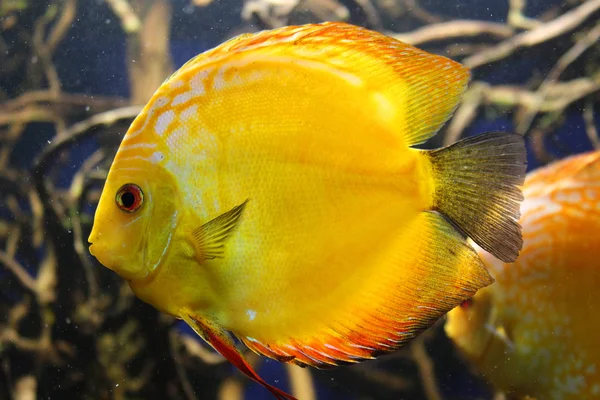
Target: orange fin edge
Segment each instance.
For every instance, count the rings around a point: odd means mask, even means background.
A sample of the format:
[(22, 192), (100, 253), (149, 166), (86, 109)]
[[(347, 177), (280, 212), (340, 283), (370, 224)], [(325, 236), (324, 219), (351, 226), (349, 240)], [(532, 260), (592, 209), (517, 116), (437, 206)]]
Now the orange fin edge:
[(188, 314), (182, 316), (185, 322), (192, 327), (196, 333), (200, 336), (225, 358), (243, 373), (251, 379), (263, 386), (279, 400), (297, 400), (295, 397), (269, 384), (260, 377), (248, 363), (237, 349), (225, 330), (193, 315)]

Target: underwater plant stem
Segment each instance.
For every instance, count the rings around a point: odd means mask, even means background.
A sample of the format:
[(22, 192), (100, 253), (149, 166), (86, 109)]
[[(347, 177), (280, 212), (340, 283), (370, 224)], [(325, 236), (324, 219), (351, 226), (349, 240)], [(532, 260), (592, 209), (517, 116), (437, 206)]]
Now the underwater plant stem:
[(412, 353), (419, 370), (422, 383), (426, 396), (427, 400), (443, 400), (443, 397), (437, 384), (437, 379), (435, 375), (433, 362), (427, 352), (425, 344), (425, 341), (427, 334), (422, 334), (412, 343), (411, 348)]
[(213, 365), (222, 363), (226, 361), (224, 357), (217, 353), (202, 346), (197, 339), (193, 338), (188, 335), (180, 335), (180, 339), (179, 339), (186, 349), (189, 354), (198, 358), (204, 363)]
[(63, 5), (62, 12), (52, 29), (45, 44), (49, 54), (53, 54), (58, 45), (63, 39), (70, 28), (77, 12), (77, 0), (65, 0)]
[(26, 270), (22, 265), (13, 258), (9, 256), (4, 251), (0, 250), (0, 263), (4, 265), (19, 281), (24, 288), (27, 289), (37, 296), (37, 290), (36, 283), (34, 279)]
[[(99, 96), (75, 93), (68, 93), (62, 92), (58, 97), (49, 90), (34, 90), (28, 91), (13, 99), (8, 100), (0, 104), (0, 114), (18, 111), (28, 106), (38, 104), (47, 110), (50, 107), (60, 107), (63, 112), (69, 111), (73, 112), (72, 108), (77, 106), (89, 108), (88, 112), (95, 112), (115, 109), (126, 105), (126, 99), (120, 97), (104, 96)], [(12, 120), (18, 120), (13, 118)]]
[(523, 47), (531, 47), (568, 32), (576, 28), (589, 17), (600, 9), (600, 0), (589, 0), (584, 2), (578, 7), (566, 13), (547, 23), (542, 24), (535, 28), (512, 37), (497, 45), (466, 58), (463, 62), (468, 68), (474, 68), (500, 60), (509, 56), (517, 50)]
[(463, 132), (470, 123), (474, 120), (477, 115), (478, 108), (480, 107), (485, 91), (489, 89), (486, 83), (474, 82), (464, 95), (463, 100), (455, 112), (454, 116), (450, 122), (443, 142), (444, 146), (447, 146), (454, 143), (459, 140)]
[(13, 394), (14, 398), (20, 400), (35, 400), (37, 396), (37, 379), (32, 375), (25, 375), (17, 379), (14, 385)]
[(140, 20), (133, 9), (130, 3), (126, 0), (106, 0), (106, 3), (110, 6), (114, 13), (118, 16), (121, 21), (121, 25), (124, 31), (128, 34), (137, 32), (140, 28), (141, 24)]
[(509, 24), (517, 28), (530, 29), (534, 28), (540, 25), (541, 23), (540, 21), (525, 16), (524, 11), (526, 8), (526, 0), (509, 0), (509, 10), (507, 19)]
[(594, 117), (594, 104), (590, 97), (585, 102), (583, 113), (587, 135), (595, 149), (600, 149), (600, 139), (596, 125)]
[(220, 387), (217, 397), (220, 400), (243, 400), (244, 397), (242, 384), (240, 383), (238, 379), (232, 378), (226, 378)]
[(600, 23), (598, 23), (582, 37), (566, 52), (561, 56), (540, 85), (537, 91), (538, 95), (535, 102), (529, 108), (520, 119), (521, 120), (517, 127), (517, 132), (523, 134), (529, 129), (533, 120), (537, 114), (541, 105), (546, 100), (548, 88), (559, 79), (564, 70), (593, 45), (597, 44), (600, 37)]
[(381, 18), (376, 8), (373, 4), (371, 0), (354, 0), (363, 10), (367, 17), (368, 23), (372, 29), (379, 30), (383, 29)]
[(50, 181), (46, 177), (46, 172), (56, 158), (57, 154), (83, 138), (96, 135), (102, 131), (91, 129), (98, 126), (109, 126), (123, 119), (134, 119), (141, 109), (141, 106), (132, 106), (113, 110), (98, 114), (86, 120), (75, 124), (69, 128), (58, 132), (54, 139), (49, 145), (45, 147), (41, 154), (34, 160), (32, 172), (35, 182), (38, 195), (42, 202), (44, 209), (52, 210), (64, 227), (67, 217), (61, 202), (59, 196), (53, 188)]
[(447, 40), (462, 37), (475, 37), (480, 35), (487, 34), (500, 38), (506, 38), (512, 36), (514, 31), (511, 27), (505, 24), (482, 21), (460, 20), (451, 21), (428, 25), (408, 33), (399, 33), (385, 32), (390, 36), (402, 41), (416, 46), (425, 43), (440, 40)]
[(90, 301), (96, 301), (99, 291), (93, 264), (90, 260), (85, 243), (79, 210), (83, 208), (81, 197), (87, 173), (103, 160), (105, 155), (103, 150), (101, 149), (95, 152), (85, 160), (82, 166), (75, 175), (69, 190), (69, 213), (73, 231), (74, 249), (84, 269), (87, 282), (88, 282), (88, 295)]
[(417, 0), (404, 0), (404, 5), (409, 13), (418, 19), (424, 22), (429, 24), (442, 22), (444, 19), (443, 17), (436, 15), (423, 8), (419, 5)]
[(100, 113), (73, 125), (55, 138), (44, 150), (34, 163), (34, 172), (39, 175), (44, 175), (50, 160), (60, 151), (66, 148), (85, 137), (94, 136), (100, 132), (92, 129), (98, 126), (109, 126), (123, 119), (131, 119), (135, 118), (142, 108), (141, 106), (129, 106)]
[(169, 0), (137, 0), (131, 4), (133, 8), (141, 18), (141, 28), (133, 34), (129, 35), (127, 42), (128, 68), (130, 83), (130, 98), (131, 104), (145, 104), (164, 80), (173, 72), (173, 65), (170, 54), (169, 45), (172, 11), (172, 6)]
[(55, 17), (57, 6), (56, 4), (49, 4), (44, 15), (35, 21), (34, 27), (35, 26), (32, 38), (33, 46), (34, 51), (38, 58), (46, 79), (49, 89), (54, 95), (59, 96), (61, 89), (61, 83), (54, 65), (51, 60), (52, 56), (51, 50), (44, 41), (45, 32), (48, 25), (51, 24)]
[(290, 381), (291, 389), (291, 394), (298, 399), (307, 400), (316, 400), (316, 392), (313, 380), (310, 372), (307, 368), (302, 368), (293, 364), (288, 364), (285, 365)]
[(179, 344), (178, 339), (179, 335), (172, 329), (169, 333), (169, 349), (175, 365), (177, 374), (179, 378), (183, 391), (185, 395), (188, 400), (197, 400), (194, 390), (191, 384), (186, 370), (182, 362), (181, 357), (179, 353), (178, 346)]
[(574, 79), (570, 81), (552, 83), (548, 85), (545, 91), (545, 100), (539, 101), (540, 92), (527, 90), (519, 86), (505, 85), (499, 85), (493, 86), (486, 83), (477, 81), (472, 83), (470, 88), (465, 93), (462, 101), (449, 124), (444, 141), (445, 146), (454, 143), (461, 137), (463, 131), (474, 119), (480, 106), (487, 105), (496, 105), (502, 107), (521, 107), (527, 110), (537, 107), (539, 112), (549, 113), (562, 111), (571, 104), (600, 90), (600, 72), (593, 76)]
[[(35, 281), (36, 283), (36, 289), (38, 296), (37, 300), (40, 305), (47, 308), (49, 304), (56, 299), (56, 290), (55, 290), (58, 279), (57, 278), (57, 262), (54, 248), (48, 244), (48, 248), (44, 257), (40, 264), (37, 276)], [(51, 326), (52, 322), (45, 325)], [(43, 314), (45, 319), (48, 315)]]
[(59, 117), (53, 111), (46, 108), (34, 106), (29, 106), (17, 111), (9, 111), (5, 113), (0, 110), (0, 125), (18, 124), (22, 124), (34, 122), (48, 122), (59, 123)]
[(31, 185), (27, 185), (29, 186), (28, 194), (29, 204), (31, 208), (32, 218), (33, 243), (34, 247), (39, 248), (43, 244), (44, 240), (44, 232), (43, 228), (44, 220), (44, 208), (42, 203), (37, 193)]

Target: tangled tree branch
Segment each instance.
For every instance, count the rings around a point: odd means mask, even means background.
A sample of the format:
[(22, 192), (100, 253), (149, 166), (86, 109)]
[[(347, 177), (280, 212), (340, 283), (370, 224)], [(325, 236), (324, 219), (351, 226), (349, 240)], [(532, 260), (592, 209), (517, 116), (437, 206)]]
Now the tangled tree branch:
[(531, 47), (555, 38), (573, 30), (580, 26), (584, 21), (596, 13), (600, 8), (600, 0), (588, 0), (575, 9), (562, 15), (550, 22), (539, 25), (535, 28), (517, 35), (506, 40), (498, 45), (477, 54), (473, 55), (462, 61), (469, 67), (474, 68), (503, 59), (507, 57), (517, 50), (523, 47)]

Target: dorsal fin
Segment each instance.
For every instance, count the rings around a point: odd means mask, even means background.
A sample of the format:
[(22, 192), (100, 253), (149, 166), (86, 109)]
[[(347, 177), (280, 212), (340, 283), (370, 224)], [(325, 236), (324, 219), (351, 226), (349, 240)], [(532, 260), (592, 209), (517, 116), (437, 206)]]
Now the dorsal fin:
[(340, 22), (292, 26), (250, 34), (243, 34), (197, 56), (186, 63), (166, 83), (183, 74), (223, 63), (230, 58), (249, 54), (258, 59), (267, 59), (274, 56), (281, 56), (321, 62), (335, 69), (358, 76), (375, 89), (386, 93), (386, 98), (392, 100), (390, 105), (404, 114), (404, 122), (398, 128), (406, 139), (408, 145), (420, 144), (434, 135), (455, 109), (471, 77), (468, 68), (445, 57), (429, 53), (375, 31)]

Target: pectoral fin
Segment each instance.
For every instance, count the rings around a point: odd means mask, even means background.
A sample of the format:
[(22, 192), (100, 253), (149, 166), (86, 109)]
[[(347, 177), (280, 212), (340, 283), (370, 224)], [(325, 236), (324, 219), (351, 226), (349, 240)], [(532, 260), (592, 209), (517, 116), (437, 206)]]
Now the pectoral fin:
[(184, 321), (193, 328), (195, 332), (214, 348), (218, 352), (241, 371), (250, 378), (263, 386), (273, 394), (278, 400), (297, 400), (292, 396), (285, 392), (265, 382), (253, 369), (245, 360), (242, 355), (237, 349), (228, 333), (222, 328), (190, 313), (181, 316)]
[(191, 233), (191, 240), (196, 251), (196, 258), (201, 261), (224, 257), (225, 243), (227, 239), (237, 225), (248, 201), (248, 200), (203, 225), (195, 229)]

